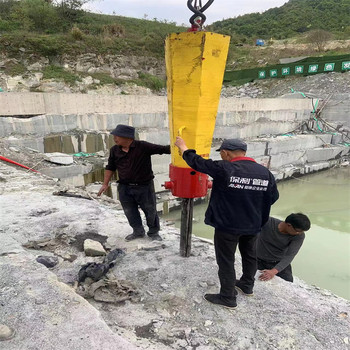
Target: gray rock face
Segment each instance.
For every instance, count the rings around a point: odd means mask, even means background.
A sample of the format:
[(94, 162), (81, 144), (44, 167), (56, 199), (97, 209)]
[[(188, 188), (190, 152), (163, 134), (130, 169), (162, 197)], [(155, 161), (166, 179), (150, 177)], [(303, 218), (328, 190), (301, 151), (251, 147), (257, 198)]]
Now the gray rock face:
[[(143, 56), (134, 56), (108, 55), (102, 56), (90, 53), (86, 53), (74, 58), (68, 55), (63, 55), (60, 60), (60, 65), (65, 69), (79, 75), (79, 72), (92, 74), (97, 73), (101, 73), (109, 75), (114, 78), (128, 80), (136, 79), (140, 71), (160, 77), (165, 78), (165, 67), (163, 61), (155, 58)], [(93, 91), (94, 92), (101, 87), (92, 85), (101, 83), (90, 76), (82, 78), (81, 81), (76, 80), (75, 84), (66, 84), (62, 81), (57, 81), (50, 79), (43, 79), (43, 69), (50, 64), (47, 58), (37, 58), (35, 62), (28, 63), (27, 59), (23, 58), (23, 60), (11, 59), (2, 54), (1, 66), (5, 67), (10, 64), (17, 64), (21, 63), (27, 67), (27, 72), (22, 75), (14, 77), (0, 73), (0, 87), (5, 91), (12, 91), (16, 92), (31, 91), (35, 89), (42, 92), (59, 92), (64, 93)], [(123, 89), (119, 90), (115, 88), (115, 84), (106, 84), (113, 92), (114, 94), (129, 93)], [(144, 94), (149, 92), (140, 88), (139, 93)]]
[(3, 349), (12, 350), (37, 348), (61, 350), (68, 349), (86, 350), (91, 349), (99, 349), (114, 350), (117, 343), (118, 348), (131, 350), (137, 348), (112, 332), (95, 309), (86, 301), (77, 295), (72, 288), (58, 281), (55, 275), (45, 268), (33, 263), (29, 254), (14, 255), (10, 262), (8, 258), (0, 257), (0, 277), (2, 282), (6, 282), (6, 286), (0, 283), (1, 292), (0, 301), (2, 305), (0, 315), (2, 321), (16, 326), (16, 335), (3, 344)]
[[(36, 62), (29, 63), (24, 59), (22, 63), (20, 60), (9, 58), (3, 55), (0, 62), (0, 67), (9, 64), (26, 64), (28, 72), (23, 75), (12, 77), (0, 72), (0, 87), (5, 91), (23, 92), (35, 90), (45, 92), (77, 93), (79, 92), (95, 94), (97, 93), (118, 95), (119, 94), (129, 94), (148, 95), (152, 94), (151, 90), (133, 84), (117, 87), (113, 84), (99, 85), (98, 81), (90, 76), (81, 79), (70, 86), (61, 81), (56, 81), (49, 79), (43, 79), (42, 71), (49, 63), (47, 58), (37, 58)], [(290, 77), (283, 79), (273, 79), (259, 80), (239, 86), (223, 86), (221, 93), (222, 97), (250, 98), (273, 97), (279, 97), (291, 94), (291, 89), (305, 93), (315, 95), (319, 98), (325, 98), (331, 94), (335, 95), (348, 93), (350, 86), (350, 71), (342, 73), (334, 72), (305, 77)], [(95, 54), (87, 53), (74, 58), (67, 55), (62, 56), (60, 62), (62, 67), (74, 73), (82, 72), (91, 74), (98, 73), (109, 74), (112, 78), (130, 80), (137, 78), (140, 71), (160, 77), (165, 79), (165, 66), (163, 60), (150, 57), (111, 55), (100, 56)], [(164, 90), (158, 94), (164, 95)]]

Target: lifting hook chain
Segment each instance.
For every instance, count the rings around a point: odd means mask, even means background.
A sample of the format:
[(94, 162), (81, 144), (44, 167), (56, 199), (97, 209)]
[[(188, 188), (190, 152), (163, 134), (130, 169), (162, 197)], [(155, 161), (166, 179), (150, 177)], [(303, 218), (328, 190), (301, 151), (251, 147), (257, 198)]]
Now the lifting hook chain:
[[(191, 17), (189, 21), (191, 23), (192, 27), (192, 31), (202, 30), (202, 27), (205, 21), (206, 21), (206, 17), (203, 12), (212, 4), (214, 0), (208, 0), (206, 4), (202, 7), (202, 0), (189, 0), (187, 2), (187, 7), (194, 13)], [(194, 1), (194, 4), (192, 4), (193, 2)]]

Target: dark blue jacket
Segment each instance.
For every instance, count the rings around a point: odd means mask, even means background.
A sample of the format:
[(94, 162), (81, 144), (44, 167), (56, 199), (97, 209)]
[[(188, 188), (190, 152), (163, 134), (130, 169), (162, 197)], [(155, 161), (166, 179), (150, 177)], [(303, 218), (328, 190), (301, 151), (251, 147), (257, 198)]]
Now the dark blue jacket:
[(210, 201), (205, 216), (205, 223), (223, 231), (231, 232), (233, 234), (244, 234), (251, 235), (259, 233), (263, 225), (268, 221), (271, 205), (280, 197), (277, 188), (274, 177), (270, 171), (263, 166), (256, 163), (252, 158), (242, 157), (235, 158), (231, 161), (219, 161), (207, 160), (196, 154), (196, 150), (186, 150), (183, 155), (184, 159), (190, 167), (197, 171), (207, 174), (213, 178), (213, 186)]

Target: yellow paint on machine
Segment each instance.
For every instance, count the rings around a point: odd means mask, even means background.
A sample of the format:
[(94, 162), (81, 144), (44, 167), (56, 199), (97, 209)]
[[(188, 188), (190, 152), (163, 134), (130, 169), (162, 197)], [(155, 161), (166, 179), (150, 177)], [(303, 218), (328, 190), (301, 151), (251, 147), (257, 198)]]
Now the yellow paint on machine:
[(167, 77), (167, 85), (169, 120), (172, 164), (177, 167), (189, 168), (180, 155), (178, 150), (174, 145), (175, 140), (178, 135), (184, 138), (188, 147), (196, 149), (197, 153), (205, 158), (209, 156), (215, 124), (223, 78), (229, 45), (230, 37), (210, 32), (183, 32), (185, 33), (170, 34), (167, 38), (165, 44), (165, 53)]

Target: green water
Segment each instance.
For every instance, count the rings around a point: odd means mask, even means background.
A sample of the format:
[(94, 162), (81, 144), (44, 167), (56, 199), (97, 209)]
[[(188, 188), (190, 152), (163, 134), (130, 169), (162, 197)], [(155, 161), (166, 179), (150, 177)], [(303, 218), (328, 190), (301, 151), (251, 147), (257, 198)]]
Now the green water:
[[(306, 238), (302, 247), (292, 264), (294, 274), (308, 283), (327, 289), (340, 296), (350, 300), (350, 175), (350, 167), (333, 169), (278, 183), (280, 199), (273, 205), (271, 215), (283, 219), (292, 212), (302, 212), (308, 215), (312, 223), (311, 229), (306, 232)], [(207, 206), (207, 202), (194, 206), (193, 235), (209, 238), (213, 238), (213, 228), (204, 224), (204, 216)], [(176, 210), (165, 216), (165, 219), (175, 221), (176, 227), (180, 227), (180, 211)]]

